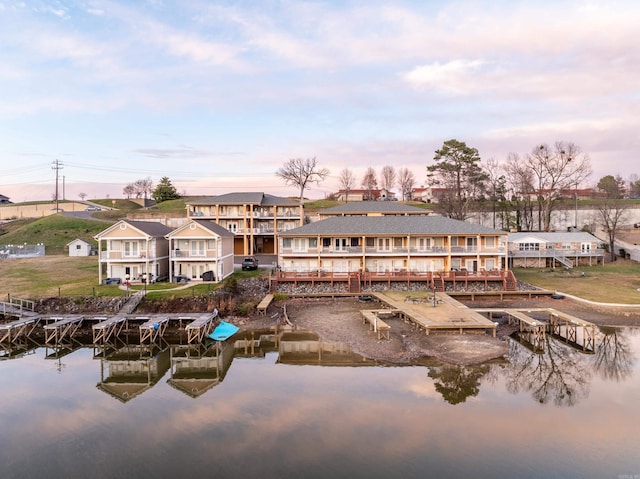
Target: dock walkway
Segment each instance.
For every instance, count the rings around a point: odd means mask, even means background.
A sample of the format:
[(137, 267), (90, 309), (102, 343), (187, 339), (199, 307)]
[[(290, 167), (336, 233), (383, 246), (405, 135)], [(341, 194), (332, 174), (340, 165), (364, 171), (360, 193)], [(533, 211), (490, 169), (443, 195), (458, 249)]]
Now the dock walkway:
[[(383, 320), (379, 317), (379, 313), (382, 311), (386, 313), (392, 312), (389, 310), (361, 310), (361, 315), (364, 323), (369, 323), (371, 330), (377, 333), (378, 340), (383, 338), (389, 340), (390, 340), (390, 331), (391, 327)], [(394, 312), (399, 314), (399, 311)]]
[(444, 330), (458, 331), (462, 335), (464, 331), (479, 330), (485, 331), (490, 330), (495, 338), (496, 333), (496, 324), (470, 308), (466, 306), (444, 293), (436, 292), (434, 297), (432, 292), (421, 296), (414, 294), (408, 295), (401, 292), (388, 291), (383, 293), (372, 293), (378, 300), (388, 305), (393, 309), (398, 310), (402, 317), (413, 322), (425, 330), (427, 336), (431, 331)]

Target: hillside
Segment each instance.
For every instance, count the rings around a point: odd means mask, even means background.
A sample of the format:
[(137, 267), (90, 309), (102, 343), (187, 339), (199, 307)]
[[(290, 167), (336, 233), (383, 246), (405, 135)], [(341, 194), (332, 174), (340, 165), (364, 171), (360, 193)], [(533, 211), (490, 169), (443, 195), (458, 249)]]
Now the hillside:
[(97, 246), (93, 236), (107, 228), (110, 223), (103, 221), (78, 218), (57, 214), (37, 219), (17, 220), (0, 226), (0, 244), (4, 245), (11, 244), (45, 244), (46, 255), (57, 255), (66, 253), (65, 246), (77, 237)]

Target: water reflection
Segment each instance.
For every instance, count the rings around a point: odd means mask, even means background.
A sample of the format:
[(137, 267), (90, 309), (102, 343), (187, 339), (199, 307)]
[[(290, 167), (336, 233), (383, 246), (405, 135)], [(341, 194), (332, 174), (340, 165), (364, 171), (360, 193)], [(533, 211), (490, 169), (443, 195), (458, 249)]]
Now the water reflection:
[[(286, 365), (355, 366), (380, 366), (381, 362), (365, 358), (353, 352), (346, 343), (322, 340), (315, 332), (300, 330), (265, 330), (247, 332), (225, 343), (213, 342), (197, 345), (167, 344), (163, 347), (121, 344), (110, 344), (94, 349), (93, 360), (100, 360), (100, 379), (96, 387), (124, 404), (152, 389), (169, 373), (166, 384), (192, 398), (199, 398), (223, 381), (231, 368), (234, 358), (249, 358), (264, 359), (268, 353), (277, 353), (277, 363)], [(458, 405), (478, 396), (482, 387), (504, 380), (507, 391), (514, 395), (528, 393), (537, 403), (568, 407), (574, 406), (590, 395), (590, 385), (594, 374), (605, 380), (621, 382), (631, 377), (635, 360), (634, 351), (628, 338), (639, 330), (608, 327), (601, 327), (597, 337), (595, 354), (588, 353), (548, 334), (537, 349), (515, 340), (510, 340), (508, 362), (466, 366), (446, 364), (433, 360), (420, 362), (426, 369), (434, 389), (447, 404)], [(21, 345), (3, 346), (1, 359), (18, 359), (35, 353), (38, 345)], [(45, 359), (58, 359), (62, 371), (62, 358), (74, 352), (82, 345), (76, 344), (57, 348), (45, 347)]]

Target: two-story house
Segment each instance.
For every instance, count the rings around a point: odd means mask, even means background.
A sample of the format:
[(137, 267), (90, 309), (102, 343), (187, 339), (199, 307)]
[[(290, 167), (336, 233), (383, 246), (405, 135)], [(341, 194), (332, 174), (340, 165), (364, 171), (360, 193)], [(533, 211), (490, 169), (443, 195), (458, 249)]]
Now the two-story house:
[(558, 266), (571, 268), (580, 264), (586, 265), (603, 264), (605, 251), (601, 246), (601, 241), (590, 233), (578, 231), (570, 232), (514, 232), (508, 234), (508, 246), (509, 262), (511, 267), (532, 267), (541, 268)]
[(186, 203), (189, 219), (211, 220), (235, 234), (234, 251), (235, 255), (277, 254), (277, 244), (276, 239), (278, 233), (301, 226), (304, 218), (303, 206), (296, 201), (258, 192), (235, 192), (191, 201)]
[(153, 282), (159, 279), (167, 278), (169, 269), (169, 252), (168, 241), (165, 236), (170, 232), (170, 228), (159, 222), (135, 221), (120, 220), (94, 237), (98, 243), (99, 282), (102, 282), (103, 276), (107, 278), (119, 278), (123, 281), (136, 281)]
[(219, 282), (234, 272), (234, 233), (212, 221), (200, 220), (192, 220), (187, 224), (172, 231), (166, 237), (169, 243), (168, 247), (170, 253), (169, 276), (172, 282), (177, 278), (185, 278), (191, 280), (203, 280)]
[(474, 272), (506, 269), (506, 253), (507, 233), (482, 226), (439, 216), (338, 216), (314, 222), (280, 234), (278, 261), (281, 271), (304, 272), (413, 272), (418, 273), (463, 270)]

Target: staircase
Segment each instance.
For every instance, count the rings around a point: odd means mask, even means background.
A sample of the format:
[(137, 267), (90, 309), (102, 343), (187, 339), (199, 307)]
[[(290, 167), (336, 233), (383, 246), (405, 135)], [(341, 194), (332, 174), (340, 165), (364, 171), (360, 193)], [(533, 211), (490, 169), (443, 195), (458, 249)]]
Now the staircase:
[(518, 289), (518, 285), (517, 280), (515, 276), (511, 270), (507, 270), (509, 271), (506, 271), (503, 280), (503, 289), (506, 291), (517, 291)]
[(554, 255), (554, 260), (555, 260), (559, 262), (565, 266), (569, 268), (573, 268), (573, 261), (570, 259), (562, 255), (556, 255), (558, 254)]
[(130, 296), (118, 309), (115, 313), (122, 314), (132, 314), (137, 307), (145, 296), (146, 292), (144, 291), (137, 291)]

